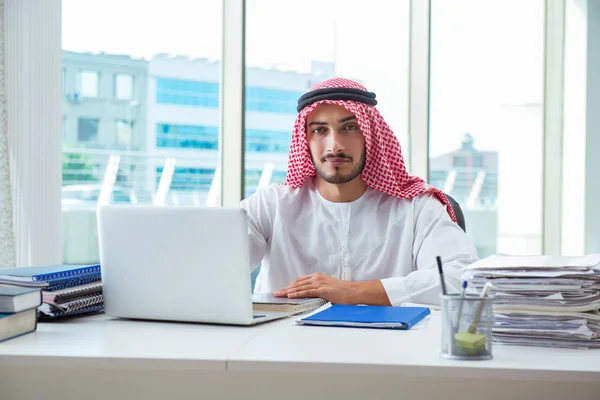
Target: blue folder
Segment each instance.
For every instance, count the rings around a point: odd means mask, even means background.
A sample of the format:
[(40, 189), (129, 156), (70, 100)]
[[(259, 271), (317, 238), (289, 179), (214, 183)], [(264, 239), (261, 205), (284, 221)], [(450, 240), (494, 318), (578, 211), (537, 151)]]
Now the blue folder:
[(431, 313), (428, 307), (404, 307), (349, 305), (336, 304), (324, 310), (299, 320), (298, 323), (306, 325), (331, 326), (354, 327), (372, 328), (395, 329), (408, 330)]

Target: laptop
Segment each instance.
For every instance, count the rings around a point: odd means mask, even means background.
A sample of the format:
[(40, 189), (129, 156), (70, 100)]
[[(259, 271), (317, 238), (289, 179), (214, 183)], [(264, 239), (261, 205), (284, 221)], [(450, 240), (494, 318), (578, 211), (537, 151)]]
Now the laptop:
[(124, 318), (243, 325), (251, 325), (286, 317), (292, 313), (274, 312), (253, 313), (247, 219), (244, 209), (238, 208), (146, 206), (142, 205), (105, 205), (99, 207), (97, 213), (98, 234), (105, 313), (110, 316)]

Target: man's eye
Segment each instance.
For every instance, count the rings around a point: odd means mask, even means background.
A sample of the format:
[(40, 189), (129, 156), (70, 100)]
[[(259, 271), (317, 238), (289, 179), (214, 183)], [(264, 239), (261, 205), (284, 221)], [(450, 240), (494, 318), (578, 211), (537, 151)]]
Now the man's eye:
[(358, 129), (358, 126), (354, 124), (346, 125), (344, 129), (349, 130), (354, 130)]
[(318, 134), (325, 133), (326, 130), (324, 128), (320, 127), (314, 129), (313, 128), (312, 133)]

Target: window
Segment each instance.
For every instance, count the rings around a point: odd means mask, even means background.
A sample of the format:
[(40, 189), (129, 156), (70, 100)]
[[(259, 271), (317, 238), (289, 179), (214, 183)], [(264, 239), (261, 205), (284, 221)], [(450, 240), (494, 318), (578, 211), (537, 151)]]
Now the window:
[(430, 156), (430, 183), (446, 192), (459, 202), (465, 215), (467, 232), (482, 257), (498, 252), (517, 254), (537, 254), (541, 253), (543, 101), (544, 0), (509, 0), (498, 3), (475, 0), (432, 0), (431, 17)]
[(180, 105), (185, 106), (200, 107), (219, 108), (219, 84), (216, 82), (194, 81), (181, 79), (163, 78), (156, 78), (156, 103), (163, 104)]
[(79, 82), (78, 80), (79, 88), (79, 94), (83, 97), (94, 98), (99, 96), (99, 73), (96, 71), (81, 71), (79, 74)]
[[(220, 187), (214, 178), (219, 170), (219, 146), (218, 135), (220, 124), (219, 106), (222, 8), (222, 0), (191, 1), (187, 0), (170, 0), (166, 9), (164, 2), (136, 0), (62, 0), (62, 55), (64, 76), (72, 77), (72, 88), (67, 85), (69, 97), (63, 103), (63, 114), (66, 119), (63, 144), (63, 186), (86, 185), (63, 191), (63, 211), (74, 208), (86, 210), (93, 216), (97, 206), (97, 196), (104, 182), (113, 182), (110, 201), (128, 204), (163, 204), (201, 206), (220, 203)], [(86, 243), (97, 241), (95, 225), (87, 222), (96, 218), (74, 218), (66, 211), (65, 216), (71, 235)], [(75, 240), (65, 244), (64, 263), (97, 262), (98, 249), (82, 245)], [(164, 197), (162, 190), (157, 200), (157, 184), (163, 176), (163, 171), (175, 171), (168, 175), (170, 184)], [(132, 31), (132, 16), (143, 15), (136, 24)], [(191, 106), (204, 108), (190, 111)], [(110, 30), (105, 24), (110, 20)]]
[(95, 142), (98, 138), (98, 134), (99, 120), (90, 118), (78, 118), (78, 131), (77, 135), (78, 141), (83, 142)]
[[(191, 168), (177, 167), (174, 171), (171, 186), (172, 190), (181, 190), (188, 191), (201, 189), (205, 192), (208, 192), (214, 178), (215, 170), (208, 168)], [(156, 183), (158, 186), (164, 167), (157, 167), (157, 178)]]
[(217, 149), (219, 140), (218, 133), (218, 127), (193, 126), (187, 125), (167, 124), (157, 123), (157, 147), (184, 148), (209, 149)]
[(115, 139), (115, 143), (117, 148), (131, 150), (133, 143), (132, 144), (133, 128), (135, 125), (135, 121), (128, 121), (119, 119), (115, 121), (115, 133), (116, 131)]
[(298, 91), (274, 89), (255, 87), (248, 87), (246, 90), (246, 111), (253, 111), (288, 114), (296, 114), (297, 99), (304, 93)]
[[(361, 0), (336, 0), (329, 1), (307, 0), (300, 3), (280, 2), (265, 0), (247, 0), (246, 54), (245, 171), (245, 196), (252, 194), (259, 186), (282, 182), (286, 176), (290, 139), (295, 119), (298, 98), (316, 84), (331, 77), (346, 77), (363, 83), (367, 89), (376, 93), (379, 103), (377, 107), (400, 140), (404, 149), (407, 145), (408, 107), (409, 2), (380, 0), (368, 2)], [(376, 28), (376, 33), (347, 32), (362, 29), (356, 22), (358, 18)]]
[(279, 131), (274, 131), (266, 129), (262, 130), (254, 129), (245, 129), (245, 148), (247, 152), (260, 152), (283, 153), (288, 154), (291, 137), (291, 132)]
[(127, 100), (132, 99), (133, 89), (133, 78), (131, 75), (121, 74), (115, 74), (115, 98), (122, 100)]

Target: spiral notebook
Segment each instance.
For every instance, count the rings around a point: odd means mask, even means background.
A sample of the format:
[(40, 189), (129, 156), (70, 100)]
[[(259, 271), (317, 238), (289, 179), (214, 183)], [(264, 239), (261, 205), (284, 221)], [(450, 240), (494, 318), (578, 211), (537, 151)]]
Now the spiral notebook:
[(43, 302), (53, 304), (59, 304), (73, 299), (90, 295), (97, 295), (102, 293), (102, 285), (101, 281), (94, 281), (94, 282), (72, 287), (64, 288), (57, 290), (49, 291), (45, 289), (42, 292)]
[(39, 266), (25, 267), (6, 269), (0, 270), (0, 283), (3, 283), (17, 286), (42, 288), (43, 290), (50, 291), (59, 290), (65, 288), (77, 286), (101, 280), (100, 264), (94, 264), (92, 265), (61, 265)]
[(103, 304), (103, 295), (89, 295), (84, 297), (76, 298), (72, 300), (66, 302), (55, 304), (44, 303), (38, 307), (38, 310), (46, 314), (52, 313), (63, 312), (67, 313), (86, 308), (94, 305)]
[(100, 273), (100, 264), (93, 264), (91, 265), (59, 265), (33, 266), (5, 269), (0, 270), (0, 281), (6, 283), (19, 283), (28, 284), (36, 282), (40, 284), (44, 282), (76, 276), (84, 274), (95, 273)]
[(77, 316), (82, 314), (86, 314), (104, 311), (104, 305), (103, 303), (67, 312), (63, 311), (57, 311), (46, 313), (42, 312), (38, 310), (38, 321), (47, 321), (59, 319), (64, 317)]
[(297, 314), (313, 311), (326, 304), (326, 300), (319, 298), (303, 298), (293, 299), (282, 297), (276, 297), (271, 294), (253, 294), (252, 298), (253, 302), (253, 312), (287, 312)]

